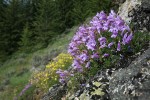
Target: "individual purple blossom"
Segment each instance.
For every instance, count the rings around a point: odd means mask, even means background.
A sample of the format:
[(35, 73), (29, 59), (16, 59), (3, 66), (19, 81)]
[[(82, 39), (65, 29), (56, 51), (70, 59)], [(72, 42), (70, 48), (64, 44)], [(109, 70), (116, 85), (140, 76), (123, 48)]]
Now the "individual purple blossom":
[(61, 83), (65, 83), (65, 79), (61, 79), (60, 77), (59, 82)]
[(108, 44), (108, 48), (111, 48), (112, 45), (114, 45), (114, 42), (112, 42)]
[(110, 21), (107, 20), (107, 22), (103, 24), (103, 29), (104, 31), (108, 30), (110, 26), (108, 25), (110, 25)]
[(96, 28), (98, 33), (100, 33), (101, 29), (102, 31), (103, 24), (102, 26), (103, 23), (102, 22), (98, 17), (98, 16), (94, 17), (90, 22), (91, 26), (95, 27), (94, 30)]
[(129, 34), (126, 40), (126, 44), (129, 44), (133, 37), (133, 34), (131, 32), (130, 35)]
[(97, 26), (96, 27), (99, 34), (102, 29), (102, 24), (101, 23), (97, 23)]
[(119, 33), (115, 32), (111, 35), (111, 38), (116, 38), (118, 34)]
[(105, 57), (109, 57), (109, 55), (110, 54), (106, 53), (102, 56)]
[(59, 74), (60, 79), (59, 80), (60, 83), (65, 83), (66, 82), (66, 78), (69, 76), (71, 76), (69, 72), (66, 70), (62, 70), (60, 69), (56, 71), (56, 74)]
[(92, 51), (95, 50), (96, 42), (94, 39), (88, 39), (90, 40), (86, 43), (87, 49), (92, 50)]
[(117, 51), (120, 51), (121, 49), (121, 47), (120, 40), (117, 45)]
[(109, 32), (112, 32), (111, 38), (116, 38), (118, 34), (118, 29), (116, 28), (110, 28)]
[(105, 11), (101, 11), (99, 14), (98, 12), (96, 16), (100, 19), (99, 20), (105, 21), (103, 20), (107, 20), (107, 15), (103, 12)]
[(89, 38), (87, 37), (82, 37), (82, 40), (84, 43), (88, 41)]
[(88, 32), (87, 31), (85, 26), (83, 25), (79, 27), (79, 32), (84, 33)]
[(80, 61), (79, 61), (75, 59), (74, 60), (72, 65), (74, 69), (80, 72), (82, 71), (82, 67)]
[(125, 45), (126, 44), (127, 34), (128, 33), (125, 33), (122, 39), (122, 43)]
[(86, 53), (82, 53), (80, 56), (80, 60), (81, 60), (85, 61), (89, 59), (89, 57)]
[(74, 74), (70, 74), (70, 76), (74, 76)]
[(69, 45), (69, 47), (73, 47), (72, 48), (76, 46), (77, 45), (75, 41), (74, 43), (73, 40)]
[(88, 68), (90, 67), (90, 61), (87, 62), (85, 67)]
[(112, 9), (111, 12), (110, 11), (108, 18), (107, 16), (107, 20), (112, 21), (110, 22), (114, 22), (117, 15), (116, 14)]
[(56, 71), (56, 74), (59, 74), (60, 78), (62, 78), (66, 76), (66, 73), (62, 70), (60, 69)]
[(92, 59), (96, 58), (96, 59), (100, 57), (98, 53), (93, 53), (95, 54), (91, 55), (91, 58), (94, 58)]
[(106, 38), (104, 37), (99, 38), (98, 40), (100, 43), (100, 48), (102, 48), (106, 47)]
[(120, 31), (124, 31), (122, 32), (126, 31), (130, 32), (132, 30), (128, 27), (130, 26), (124, 25), (121, 27), (120, 26)]
[(30, 83), (28, 83), (24, 88), (19, 95), (20, 96), (22, 96), (25, 92), (25, 91), (31, 87), (33, 85)]
[(117, 16), (115, 23), (116, 23), (116, 26), (120, 26), (119, 27), (124, 25), (124, 21), (122, 20), (120, 16)]
[(118, 15), (113, 11), (115, 10), (111, 10), (110, 14), (109, 15), (113, 16), (114, 18)]
[(130, 35), (128, 35), (126, 34), (128, 33), (124, 34), (122, 41), (123, 44), (126, 45), (124, 44), (129, 44), (133, 37), (133, 34), (131, 32)]
[(81, 88), (82, 87), (86, 86), (86, 84), (80, 84)]

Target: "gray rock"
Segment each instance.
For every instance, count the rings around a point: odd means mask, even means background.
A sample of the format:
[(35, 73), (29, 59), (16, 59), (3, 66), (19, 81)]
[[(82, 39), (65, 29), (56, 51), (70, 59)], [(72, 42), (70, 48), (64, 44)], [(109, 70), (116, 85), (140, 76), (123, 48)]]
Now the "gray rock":
[(142, 0), (142, 7), (147, 11), (150, 13), (150, 1), (148, 0)]
[(145, 51), (145, 53), (140, 56), (134, 61), (126, 68), (119, 70), (114, 73), (113, 72), (112, 78), (109, 83), (109, 89), (110, 93), (109, 93), (111, 100), (150, 100), (150, 47), (149, 49)]
[(66, 86), (64, 85), (65, 86), (61, 85), (55, 84), (57, 85), (52, 86), (49, 90), (48, 93), (47, 93), (40, 99), (43, 100), (61, 100), (61, 98), (64, 97), (62, 96), (66, 94)]
[(125, 0), (127, 1), (123, 3), (120, 7), (118, 13), (122, 18), (123, 19), (125, 20), (127, 24), (132, 24), (134, 32), (135, 31), (139, 30), (142, 31), (150, 31), (150, 1), (148, 0)]
[(135, 10), (139, 8), (137, 7), (141, 5), (141, 0), (126, 0), (119, 8), (118, 14), (120, 15), (122, 19), (123, 19), (127, 22), (126, 23), (130, 24), (132, 19), (132, 16), (134, 12), (133, 11), (134, 8)]

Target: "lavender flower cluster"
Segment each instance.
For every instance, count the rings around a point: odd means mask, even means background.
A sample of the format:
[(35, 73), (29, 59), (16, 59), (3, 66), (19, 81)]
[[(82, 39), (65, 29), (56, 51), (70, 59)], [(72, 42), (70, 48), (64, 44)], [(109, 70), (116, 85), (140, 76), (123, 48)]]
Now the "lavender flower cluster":
[[(93, 18), (88, 24), (80, 26), (76, 33), (72, 39), (70, 45), (69, 43), (69, 47), (68, 51), (74, 58), (72, 66), (75, 71), (82, 72), (83, 70), (83, 68), (88, 68), (90, 67), (90, 63), (92, 59), (97, 59), (110, 56), (110, 54), (108, 53), (102, 53), (101, 51), (104, 49), (113, 49), (116, 51), (121, 51), (121, 47), (130, 43), (132, 39), (133, 35), (128, 25), (126, 25), (124, 21), (112, 10), (111, 11), (108, 16), (107, 14), (106, 14), (102, 11), (95, 16)], [(62, 75), (62, 72), (61, 73)]]

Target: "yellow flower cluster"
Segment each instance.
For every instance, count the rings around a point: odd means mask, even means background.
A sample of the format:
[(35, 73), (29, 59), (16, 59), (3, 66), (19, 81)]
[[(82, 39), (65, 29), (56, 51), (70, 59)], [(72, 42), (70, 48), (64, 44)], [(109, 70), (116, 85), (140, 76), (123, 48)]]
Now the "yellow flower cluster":
[(57, 70), (60, 69), (64, 70), (68, 68), (70, 66), (71, 66), (73, 59), (71, 55), (69, 54), (62, 53), (60, 54), (52, 61), (47, 65), (46, 64), (46, 69), (43, 71), (38, 72), (34, 73), (33, 72), (33, 76), (30, 81), (31, 81), (31, 83), (36, 85), (38, 87), (45, 90), (47, 89), (54, 84), (58, 82), (59, 78), (59, 77), (56, 73)]

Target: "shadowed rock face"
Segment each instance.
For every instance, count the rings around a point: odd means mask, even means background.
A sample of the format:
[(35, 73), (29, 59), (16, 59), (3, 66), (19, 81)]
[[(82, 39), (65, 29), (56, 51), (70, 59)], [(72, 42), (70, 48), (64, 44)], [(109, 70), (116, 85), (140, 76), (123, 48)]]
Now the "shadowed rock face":
[(150, 1), (148, 0), (142, 0), (142, 6), (144, 10), (149, 12), (150, 14)]
[(109, 93), (111, 100), (150, 100), (150, 47), (149, 49), (145, 51), (145, 53), (140, 56), (134, 61), (126, 68), (121, 69), (112, 74), (112, 78), (109, 83), (109, 87), (110, 93)]

